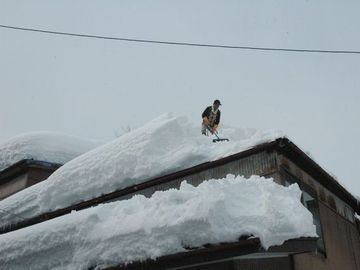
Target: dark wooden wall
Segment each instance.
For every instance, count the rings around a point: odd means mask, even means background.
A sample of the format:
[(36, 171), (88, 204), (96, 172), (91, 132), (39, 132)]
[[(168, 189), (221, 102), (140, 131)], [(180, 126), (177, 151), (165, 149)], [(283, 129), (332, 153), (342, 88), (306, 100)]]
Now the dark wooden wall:
[(320, 211), (320, 216), (322, 224), (326, 253), (325, 255), (319, 254), (308, 254), (296, 255), (294, 256), (295, 270), (308, 270), (312, 269), (317, 270), (360, 270), (360, 237), (356, 225), (345, 219), (332, 209), (321, 202), (319, 203)]
[(46, 179), (53, 173), (55, 169), (44, 168), (34, 167), (25, 168), (21, 174), (17, 174), (4, 181), (0, 185), (0, 200), (4, 199), (15, 193), (20, 191), (42, 181)]
[(18, 175), (12, 179), (1, 184), (0, 185), (0, 200), (1, 200), (27, 187), (27, 181), (28, 177), (27, 173), (23, 173), (23, 174)]

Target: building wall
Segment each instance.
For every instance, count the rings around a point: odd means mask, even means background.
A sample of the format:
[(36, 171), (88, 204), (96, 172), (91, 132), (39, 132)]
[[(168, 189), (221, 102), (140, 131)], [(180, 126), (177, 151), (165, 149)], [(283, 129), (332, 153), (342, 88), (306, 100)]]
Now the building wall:
[(53, 169), (37, 168), (30, 168), (28, 172), (28, 174), (27, 187), (28, 187), (35, 184), (40, 182), (48, 178), (54, 171)]
[(238, 260), (234, 261), (234, 270), (287, 270), (292, 270), (293, 268), (293, 264), (291, 260), (291, 257), (286, 256), (286, 257), (275, 258), (263, 259), (257, 259), (253, 260), (249, 259), (245, 260)]
[(293, 175), (302, 182), (306, 184), (310, 187), (314, 189), (317, 194), (319, 200), (333, 209), (339, 214), (350, 221), (355, 224), (354, 214), (354, 210), (346, 203), (339, 198), (334, 194), (323, 186), (305, 171), (301, 169), (292, 162), (280, 154), (278, 157), (278, 162), (279, 166), (285, 168)]
[(297, 182), (301, 185), (314, 191), (319, 209), (322, 232), (322, 236), (324, 241), (325, 247), (324, 253), (295, 255), (294, 258), (295, 270), (306, 270), (313, 269), (320, 270), (324, 269), (335, 270), (341, 269), (348, 270), (360, 270), (360, 235), (354, 217), (354, 210), (347, 204), (323, 186), (311, 176), (285, 157), (279, 156), (278, 163), (281, 169), (283, 168), (293, 176), (295, 177)]
[(15, 193), (20, 191), (31, 186), (48, 178), (54, 171), (54, 169), (41, 168), (33, 167), (27, 167), (20, 175), (16, 174), (16, 176), (10, 176), (4, 183), (0, 183), (0, 200), (4, 199)]
[(241, 175), (247, 177), (254, 175), (258, 175), (270, 177), (273, 177), (276, 182), (280, 183), (280, 176), (278, 173), (278, 169), (276, 157), (276, 153), (266, 153), (265, 151), (258, 154), (253, 155), (242, 159), (233, 161), (226, 164), (184, 177), (177, 179), (142, 190), (136, 192), (119, 198), (114, 200), (121, 200), (131, 198), (135, 194), (141, 194), (145, 196), (150, 197), (154, 192), (162, 190), (167, 190), (171, 188), (179, 188), (182, 181), (186, 180), (189, 183), (196, 186), (203, 182), (203, 181), (215, 178), (216, 179), (224, 178), (228, 174)]
[(360, 270), (360, 240), (359, 233), (355, 225), (321, 202), (319, 204), (321, 221), (323, 225), (323, 233), (325, 242), (326, 254), (325, 256), (321, 254), (309, 254), (295, 255), (294, 258), (295, 270), (307, 270), (311, 269), (322, 270)]
[(28, 176), (27, 173), (22, 173), (24, 174), (19, 175), (8, 181), (0, 185), (0, 200), (1, 200), (23, 189), (27, 187), (27, 180)]

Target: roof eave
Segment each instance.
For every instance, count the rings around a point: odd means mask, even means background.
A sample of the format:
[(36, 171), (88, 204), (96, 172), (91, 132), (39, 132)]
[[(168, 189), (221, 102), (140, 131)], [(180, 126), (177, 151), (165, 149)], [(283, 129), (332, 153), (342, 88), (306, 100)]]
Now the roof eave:
[(351, 206), (355, 211), (355, 212), (360, 213), (360, 204), (358, 200), (349, 192), (336, 180), (318, 164), (292, 142), (286, 138), (282, 138), (277, 140), (277, 151), (285, 156), (301, 168), (312, 176), (317, 181), (332, 192), (341, 199)]

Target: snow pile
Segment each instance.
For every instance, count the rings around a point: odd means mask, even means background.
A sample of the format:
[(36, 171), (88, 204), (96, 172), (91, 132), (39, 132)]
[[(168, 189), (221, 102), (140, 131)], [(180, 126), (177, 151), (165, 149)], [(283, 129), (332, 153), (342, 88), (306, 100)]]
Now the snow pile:
[(43, 132), (30, 132), (32, 133), (27, 133), (16, 136), (0, 144), (0, 171), (1, 171), (23, 159), (31, 159), (56, 163), (63, 164), (99, 145), (99, 144), (93, 141), (81, 139), (76, 137), (66, 135), (57, 133)]
[(123, 188), (146, 181), (157, 176), (194, 166), (204, 162), (218, 159), (247, 149), (257, 144), (267, 142), (279, 137), (277, 133), (273, 134), (262, 133), (255, 130), (243, 129), (233, 129), (227, 128), (226, 135), (232, 141), (213, 144), (211, 139), (200, 134), (200, 127), (193, 127), (185, 117), (174, 117), (170, 114), (164, 114), (139, 128), (123, 135), (115, 140), (88, 152), (70, 161), (56, 171), (46, 180), (11, 196), (0, 202), (0, 218), (0, 225), (18, 221), (18, 216), (26, 218), (65, 207)]
[(237, 241), (242, 235), (252, 235), (259, 237), (264, 248), (282, 244), (285, 240), (301, 237), (316, 237), (316, 230), (311, 213), (300, 203), (301, 191), (297, 184), (286, 187), (277, 184), (270, 179), (254, 176), (248, 179), (229, 175), (223, 179), (206, 181), (195, 187), (183, 181), (179, 190), (172, 189), (167, 191), (157, 192), (150, 198), (138, 195), (129, 200), (110, 203), (77, 212), (23, 229), (0, 236), (0, 263), (3, 269), (88, 269), (92, 267), (102, 267), (142, 260), (185, 251), (185, 247), (200, 247), (208, 243), (212, 244)]

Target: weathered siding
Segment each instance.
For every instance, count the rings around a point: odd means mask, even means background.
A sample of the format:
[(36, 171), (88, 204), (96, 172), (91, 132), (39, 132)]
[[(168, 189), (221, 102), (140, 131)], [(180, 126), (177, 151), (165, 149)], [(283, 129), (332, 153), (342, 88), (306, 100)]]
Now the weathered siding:
[(28, 173), (28, 177), (27, 186), (28, 187), (35, 184), (40, 182), (48, 178), (54, 171), (55, 170), (51, 170), (43, 168), (30, 168)]
[(269, 177), (273, 177), (280, 184), (280, 178), (277, 172), (278, 170), (276, 156), (275, 152), (271, 153), (262, 152), (258, 154), (250, 156), (249, 157), (227, 163), (227, 164), (215, 167), (201, 172), (177, 179), (141, 190), (137, 191), (136, 193), (130, 194), (118, 199), (125, 199), (129, 198), (135, 194), (141, 194), (149, 197), (155, 192), (161, 190), (167, 190), (171, 188), (179, 188), (181, 182), (185, 180), (189, 183), (196, 186), (203, 182), (203, 181), (215, 178), (215, 179), (224, 178), (228, 174), (241, 175), (247, 177), (254, 175), (265, 175)]
[(60, 164), (56, 164), (47, 162), (32, 160), (22, 160), (6, 169), (0, 172), (0, 200), (5, 198), (13, 194), (31, 186), (48, 178), (57, 168), (61, 166)]
[(291, 259), (291, 257), (280, 257), (276, 258), (258, 259), (254, 259), (240, 260), (234, 261), (234, 270), (287, 270), (291, 270), (293, 269), (293, 265)]
[(325, 244), (326, 248), (326, 256), (311, 254), (294, 255), (295, 270), (307, 270), (311, 269), (322, 270), (337, 270), (341, 269), (346, 270), (360, 270), (360, 238), (356, 226), (322, 203), (320, 203), (320, 215), (323, 226)]
[(278, 162), (279, 166), (283, 167), (302, 182), (308, 185), (316, 191), (318, 199), (332, 208), (336, 211), (341, 215), (350, 221), (355, 224), (354, 214), (354, 210), (347, 204), (337, 196), (323, 186), (315, 179), (305, 171), (301, 169), (294, 163), (285, 157), (279, 154)]
[(31, 186), (48, 178), (51, 173), (53, 173), (53, 171), (46, 170), (39, 168), (30, 168), (27, 172), (20, 175), (2, 184), (0, 184), (0, 200), (1, 200), (13, 194)]
[(24, 173), (14, 178), (10, 181), (5, 182), (0, 185), (0, 200), (1, 200), (27, 187), (27, 179), (28, 177), (27, 173)]

